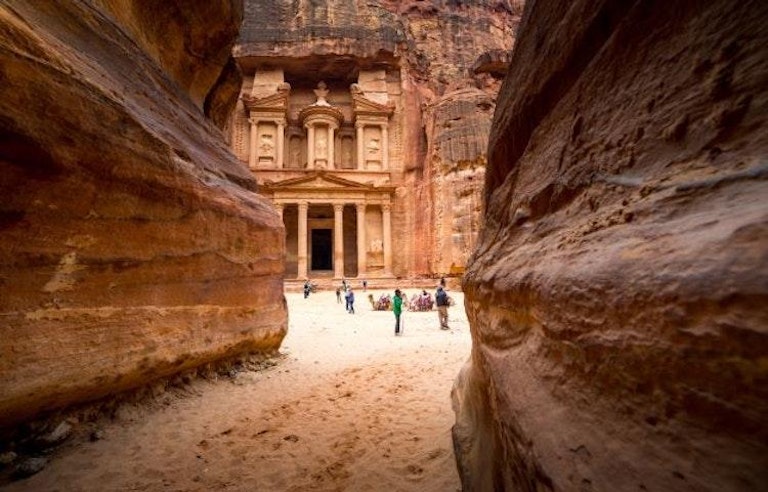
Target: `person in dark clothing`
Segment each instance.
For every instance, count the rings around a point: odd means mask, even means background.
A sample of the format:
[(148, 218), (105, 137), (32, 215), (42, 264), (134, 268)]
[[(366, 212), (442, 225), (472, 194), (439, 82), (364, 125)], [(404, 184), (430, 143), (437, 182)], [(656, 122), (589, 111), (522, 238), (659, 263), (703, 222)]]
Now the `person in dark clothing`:
[(352, 289), (349, 289), (347, 295), (347, 301), (348, 309), (347, 309), (350, 314), (354, 314), (355, 313), (354, 308), (354, 293)]
[(448, 313), (449, 299), (447, 294), (441, 285), (436, 290), (435, 302), (437, 307), (440, 326), (441, 330), (449, 330), (448, 321)]
[(396, 288), (393, 300), (393, 312), (395, 316), (395, 335), (398, 336), (400, 335), (400, 319), (402, 311), (402, 305), (403, 301), (401, 295), (401, 291)]
[(303, 289), (305, 299), (309, 296), (311, 289), (311, 284), (309, 280), (307, 279), (305, 282)]

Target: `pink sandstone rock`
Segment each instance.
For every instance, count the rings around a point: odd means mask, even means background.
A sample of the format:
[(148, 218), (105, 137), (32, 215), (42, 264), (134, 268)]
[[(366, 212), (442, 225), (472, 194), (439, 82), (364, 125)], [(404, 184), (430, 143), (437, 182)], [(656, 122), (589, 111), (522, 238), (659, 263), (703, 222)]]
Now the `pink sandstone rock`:
[(768, 484), (768, 240), (768, 128), (764, 117), (768, 112), (768, 3), (725, 1), (669, 5), (657, 2), (544, 0), (527, 4), (510, 69), (501, 91), (491, 133), (485, 193), (485, 226), (463, 284), (474, 344), (471, 360), (458, 378), (453, 395), (457, 419), (454, 435), (465, 490), (761, 490)]
[(285, 334), (287, 318), (282, 289), (283, 229), (273, 207), (254, 194), (255, 184), (245, 168), (230, 154), (221, 133), (240, 85), (232, 82), (230, 50), (242, 15), (238, 2), (122, 2), (93, 0), (81, 2), (5, 2), (0, 12), (0, 274), (0, 427), (10, 426), (63, 407), (96, 399), (207, 363), (252, 352), (275, 351)]

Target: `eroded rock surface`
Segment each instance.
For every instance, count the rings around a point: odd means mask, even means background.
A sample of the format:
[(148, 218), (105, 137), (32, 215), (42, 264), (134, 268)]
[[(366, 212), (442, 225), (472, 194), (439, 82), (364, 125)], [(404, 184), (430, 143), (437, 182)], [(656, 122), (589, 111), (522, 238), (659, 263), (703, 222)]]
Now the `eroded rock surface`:
[[(391, 219), (394, 231), (406, 230), (409, 234), (395, 236), (393, 274), (403, 278), (441, 274), (462, 275), (479, 230), (482, 188), (488, 134), (497, 93), (508, 62), (516, 25), (522, 12), (521, 0), (486, 0), (471, 2), (399, 0), (312, 2), (246, 0), (243, 29), (234, 52), (247, 78), (258, 70), (279, 69), (292, 87), (291, 98), (308, 104), (314, 100), (306, 96), (321, 80), (330, 84), (337, 105), (352, 83), (357, 83), (361, 73), (384, 70), (384, 79), (368, 86), (380, 85), (372, 95), (394, 105), (387, 141), (392, 184), (398, 188), (392, 199)], [(247, 119), (245, 110), (240, 107), (240, 137), (233, 137), (235, 152), (245, 162), (248, 158)], [(245, 94), (253, 90), (246, 80)], [(287, 133), (293, 133), (289, 120)]]
[(487, 173), (485, 226), (464, 285), (474, 344), (471, 360), (458, 379), (453, 396), (458, 418), (454, 433), (465, 490), (760, 490), (768, 481), (768, 371), (765, 364), (768, 348), (768, 170), (766, 166), (768, 97), (767, 3), (720, 1), (675, 6), (649, 1), (546, 1), (531, 2), (526, 8), (509, 73), (502, 88), (491, 134)]
[(71, 404), (92, 400), (206, 363), (246, 353), (275, 350), (285, 334), (287, 318), (282, 289), (283, 229), (272, 207), (254, 194), (255, 181), (229, 151), (219, 129), (224, 126), (240, 86), (229, 55), (242, 15), (240, 2), (92, 2), (3, 2), (0, 13), (0, 271), (0, 427), (9, 426)]

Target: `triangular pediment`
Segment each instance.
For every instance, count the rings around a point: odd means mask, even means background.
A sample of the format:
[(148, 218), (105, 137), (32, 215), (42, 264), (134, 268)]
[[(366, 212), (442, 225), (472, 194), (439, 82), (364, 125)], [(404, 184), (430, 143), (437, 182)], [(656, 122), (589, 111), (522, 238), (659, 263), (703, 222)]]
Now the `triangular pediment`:
[(319, 170), (312, 173), (300, 177), (277, 181), (267, 181), (262, 183), (262, 187), (273, 191), (290, 189), (295, 190), (303, 189), (310, 190), (324, 189), (322, 190), (369, 191), (376, 189), (373, 185), (361, 183), (343, 178), (322, 170)]
[(390, 105), (377, 103), (371, 100), (358, 93), (359, 94), (353, 94), (353, 109), (355, 114), (383, 116), (389, 116), (393, 114), (395, 108)]
[(260, 111), (271, 110), (283, 110), (287, 108), (287, 103), (288, 97), (286, 93), (279, 92), (277, 93), (261, 97), (253, 96), (245, 93), (242, 97), (244, 104), (248, 109), (252, 111), (256, 110)]

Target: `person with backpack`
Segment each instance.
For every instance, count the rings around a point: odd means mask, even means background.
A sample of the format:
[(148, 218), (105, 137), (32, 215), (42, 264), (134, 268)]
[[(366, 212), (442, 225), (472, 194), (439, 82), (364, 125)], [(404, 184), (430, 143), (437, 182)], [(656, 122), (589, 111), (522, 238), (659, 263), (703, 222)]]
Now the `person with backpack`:
[(435, 297), (435, 301), (437, 308), (440, 326), (441, 330), (449, 330), (448, 321), (448, 314), (449, 298), (442, 286), (438, 286)]
[(402, 305), (403, 301), (401, 295), (401, 291), (398, 289), (396, 289), (394, 294), (393, 303), (393, 312), (395, 316), (395, 336), (399, 336), (401, 334), (400, 325), (400, 321), (402, 310)]

